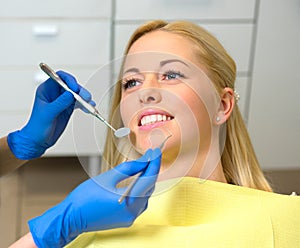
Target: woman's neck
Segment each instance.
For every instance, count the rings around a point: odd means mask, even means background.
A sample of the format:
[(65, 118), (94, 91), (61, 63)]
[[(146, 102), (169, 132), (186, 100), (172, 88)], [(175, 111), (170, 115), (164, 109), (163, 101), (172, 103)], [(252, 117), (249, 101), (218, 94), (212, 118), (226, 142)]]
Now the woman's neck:
[(204, 152), (190, 152), (192, 151), (185, 152), (181, 152), (176, 155), (169, 152), (163, 153), (161, 169), (160, 174), (158, 180), (160, 181), (178, 177), (182, 177), (186, 176), (206, 179), (227, 183), (221, 162), (219, 152), (217, 151), (213, 152), (212, 150)]

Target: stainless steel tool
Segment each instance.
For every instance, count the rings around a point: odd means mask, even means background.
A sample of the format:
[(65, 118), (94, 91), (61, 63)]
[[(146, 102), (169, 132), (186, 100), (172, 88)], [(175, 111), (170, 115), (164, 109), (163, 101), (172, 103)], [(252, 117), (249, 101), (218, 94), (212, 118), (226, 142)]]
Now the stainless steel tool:
[[(136, 176), (127, 187), (127, 188), (123, 194), (118, 200), (119, 203), (121, 204), (125, 198), (129, 193), (143, 172), (142, 170), (141, 172), (137, 173)], [(171, 133), (170, 135), (166, 137), (162, 143), (157, 147), (161, 149), (162, 149), (167, 140), (172, 136)]]
[(40, 63), (39, 65), (42, 70), (51, 78), (67, 91), (69, 91), (80, 104), (91, 114), (101, 121), (107, 126), (113, 130), (114, 134), (117, 138), (121, 138), (126, 136), (130, 133), (130, 129), (126, 127), (115, 129), (112, 125), (108, 123), (105, 119), (99, 112), (96, 108), (87, 102), (79, 95), (70, 89), (61, 78), (57, 75), (55, 71), (48, 66), (48, 65), (44, 63)]

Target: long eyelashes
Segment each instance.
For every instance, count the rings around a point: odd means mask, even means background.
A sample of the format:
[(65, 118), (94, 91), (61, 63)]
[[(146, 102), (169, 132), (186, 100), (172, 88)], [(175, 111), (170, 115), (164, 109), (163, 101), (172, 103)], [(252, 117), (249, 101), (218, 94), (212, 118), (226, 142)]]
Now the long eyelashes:
[(165, 80), (172, 80), (176, 79), (185, 78), (185, 75), (179, 71), (173, 70), (169, 70), (163, 74), (162, 75), (162, 79)]
[(129, 79), (124, 79), (122, 83), (122, 86), (124, 90), (126, 90), (130, 88), (132, 88), (136, 86), (141, 83), (139, 79), (135, 78), (127, 78)]
[[(184, 74), (179, 71), (175, 70), (169, 70), (163, 73), (160, 73), (158, 77), (158, 81), (162, 83), (166, 81), (168, 81), (172, 82), (177, 80), (184, 79), (186, 78)], [(143, 83), (143, 79), (135, 77), (131, 77), (129, 78), (125, 78), (122, 82), (122, 88), (125, 90), (133, 88), (137, 86), (142, 83)]]

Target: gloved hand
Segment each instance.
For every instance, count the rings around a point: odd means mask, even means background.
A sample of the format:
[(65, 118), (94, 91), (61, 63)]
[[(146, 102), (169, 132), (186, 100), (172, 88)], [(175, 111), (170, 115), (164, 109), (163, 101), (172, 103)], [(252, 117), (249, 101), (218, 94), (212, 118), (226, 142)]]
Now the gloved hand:
[[(121, 227), (129, 227), (139, 215), (147, 208), (148, 200), (154, 189), (154, 186), (160, 169), (161, 151), (157, 147), (154, 151), (150, 149), (140, 159), (133, 161), (125, 162), (106, 172), (84, 182), (71, 192), (65, 200), (40, 216), (29, 221), (30, 231), (37, 246), (42, 248), (47, 247), (55, 248), (64, 246), (83, 232), (104, 230)], [(117, 188), (117, 183), (133, 175), (143, 170), (143, 172), (124, 201), (121, 204), (117, 201), (127, 188)]]
[[(27, 160), (39, 157), (50, 147), (54, 145), (66, 127), (66, 126), (73, 111), (75, 103), (75, 99), (70, 92), (65, 91), (59, 84), (50, 79), (48, 79), (37, 88), (33, 109), (29, 121), (21, 130), (10, 133), (7, 138), (8, 144), (11, 150), (16, 157), (23, 160)], [(74, 92), (78, 93), (84, 99), (94, 105), (96, 104), (91, 99), (91, 94), (77, 83), (75, 78), (66, 72), (60, 71), (57, 73), (61, 78)]]

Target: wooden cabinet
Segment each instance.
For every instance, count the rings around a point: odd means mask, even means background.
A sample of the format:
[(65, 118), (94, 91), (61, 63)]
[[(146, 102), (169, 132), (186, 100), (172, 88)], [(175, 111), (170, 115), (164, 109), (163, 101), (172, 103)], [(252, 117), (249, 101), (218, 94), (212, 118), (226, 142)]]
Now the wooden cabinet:
[(12, 244), (17, 238), (17, 232), (19, 228), (18, 224), (20, 223), (20, 214), (21, 216), (20, 209), (20, 196), (19, 192), (20, 186), (20, 178), (18, 173), (14, 173), (7, 176), (0, 178), (0, 248), (5, 248)]

